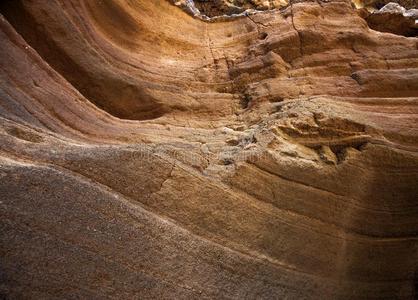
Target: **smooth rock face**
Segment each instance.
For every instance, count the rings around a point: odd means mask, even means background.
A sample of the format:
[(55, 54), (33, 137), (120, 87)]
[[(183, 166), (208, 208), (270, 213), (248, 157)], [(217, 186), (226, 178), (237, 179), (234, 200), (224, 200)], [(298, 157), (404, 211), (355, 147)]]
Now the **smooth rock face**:
[(307, 2), (293, 3), (285, 8), (211, 22), (192, 17), (170, 1), (128, 0), (41, 0), (33, 1), (2, 1), (0, 7), (0, 116), (0, 296), (10, 299), (80, 298), (155, 299), (414, 299), (418, 293), (418, 38), (372, 31), (348, 1)]

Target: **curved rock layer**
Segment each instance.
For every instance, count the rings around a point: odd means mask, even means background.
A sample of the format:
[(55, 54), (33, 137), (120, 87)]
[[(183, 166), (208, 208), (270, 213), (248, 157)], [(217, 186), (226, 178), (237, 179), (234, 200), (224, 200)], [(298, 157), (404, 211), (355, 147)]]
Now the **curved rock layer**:
[(418, 39), (372, 31), (346, 0), (293, 3), (288, 8), (209, 23), (194, 18), (167, 1), (129, 0), (97, 1), (69, 0), (2, 1), (0, 24), (0, 240), (0, 294), (8, 298), (119, 298), (350, 299), (412, 299), (417, 295), (418, 259)]

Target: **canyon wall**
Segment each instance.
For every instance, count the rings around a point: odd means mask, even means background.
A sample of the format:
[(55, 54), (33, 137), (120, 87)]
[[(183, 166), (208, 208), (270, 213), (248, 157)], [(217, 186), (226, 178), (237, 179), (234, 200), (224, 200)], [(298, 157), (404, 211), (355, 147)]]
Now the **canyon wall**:
[(349, 0), (295, 1), (272, 10), (247, 12), (235, 17), (200, 18), (166, 0), (45, 0), (23, 1), (2, 1), (0, 11), (0, 296), (12, 299), (24, 298), (257, 299), (415, 299), (418, 289), (418, 38), (372, 30)]

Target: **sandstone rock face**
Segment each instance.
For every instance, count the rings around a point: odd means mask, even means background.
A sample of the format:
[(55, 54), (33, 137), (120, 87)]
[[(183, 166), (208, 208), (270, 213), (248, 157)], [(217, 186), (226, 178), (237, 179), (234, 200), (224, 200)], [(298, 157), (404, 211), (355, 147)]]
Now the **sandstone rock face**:
[(91, 0), (39, 0), (35, 1), (3, 1), (0, 5), (0, 112), (0, 295), (12, 299), (28, 298), (225, 299), (413, 299), (417, 296), (418, 246), (418, 39), (372, 30), (347, 0), (292, 3), (280, 9), (209, 21), (196, 18), (166, 0)]

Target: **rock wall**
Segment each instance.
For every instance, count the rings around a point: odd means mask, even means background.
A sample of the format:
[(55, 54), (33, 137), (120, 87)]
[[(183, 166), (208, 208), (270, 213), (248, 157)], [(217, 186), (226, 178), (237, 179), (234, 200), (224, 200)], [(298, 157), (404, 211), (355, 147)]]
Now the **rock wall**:
[(68, 0), (2, 1), (0, 24), (0, 254), (0, 294), (8, 298), (114, 298), (353, 299), (413, 299), (417, 296), (418, 242), (418, 39), (371, 30), (349, 1), (343, 0), (293, 3), (281, 9), (206, 22), (188, 14), (168, 1), (128, 0), (98, 1)]

